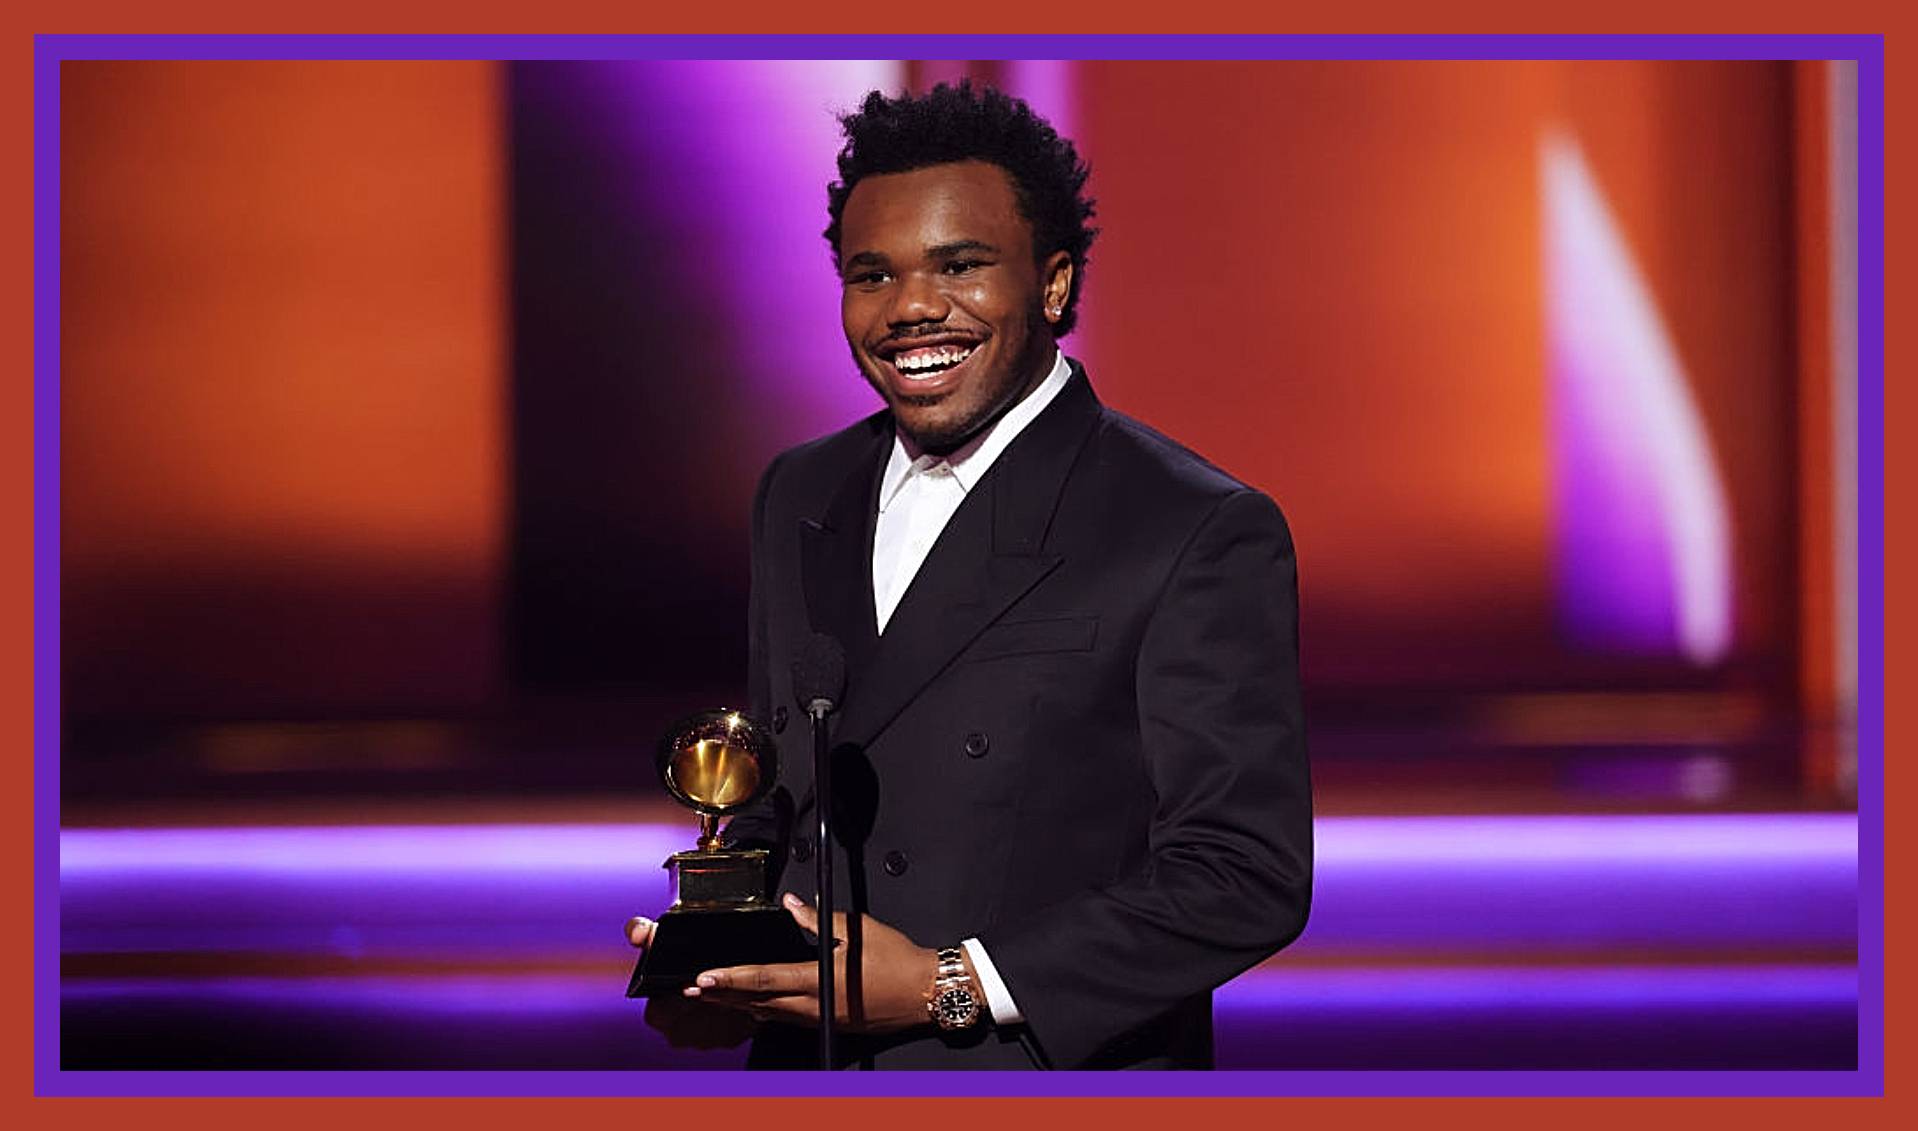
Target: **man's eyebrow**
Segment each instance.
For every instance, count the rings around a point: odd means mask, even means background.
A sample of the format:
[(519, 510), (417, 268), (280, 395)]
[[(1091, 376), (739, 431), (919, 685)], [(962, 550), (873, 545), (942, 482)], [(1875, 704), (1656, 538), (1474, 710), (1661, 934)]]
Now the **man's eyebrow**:
[(930, 259), (947, 259), (966, 252), (980, 252), (996, 255), (1000, 253), (1000, 249), (985, 242), (973, 239), (965, 239), (936, 245), (927, 249), (926, 256)]
[[(998, 247), (977, 239), (962, 239), (931, 246), (925, 250), (924, 257), (928, 260), (947, 260), (966, 253), (1001, 254)], [(890, 261), (883, 253), (866, 249), (848, 257), (842, 263), (842, 271), (888, 266)]]

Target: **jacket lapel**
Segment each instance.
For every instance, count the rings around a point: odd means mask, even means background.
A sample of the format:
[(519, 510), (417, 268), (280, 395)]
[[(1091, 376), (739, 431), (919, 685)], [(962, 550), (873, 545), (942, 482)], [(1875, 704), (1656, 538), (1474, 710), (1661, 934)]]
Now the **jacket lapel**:
[(871, 559), (878, 480), (891, 444), (890, 417), (883, 429), (877, 430), (872, 448), (841, 484), (822, 517), (801, 519), (802, 576), (811, 630), (837, 638), (845, 649), (853, 683), (870, 658), (877, 636), (871, 581)]
[[(836, 743), (869, 744), (958, 654), (1064, 559), (1044, 544), (1067, 475), (1098, 417), (1099, 406), (1079, 366), (1069, 384), (999, 457), (954, 514), (898, 604), (883, 636), (877, 638), (869, 663), (856, 664), (835, 736)], [(874, 625), (870, 579), (870, 533), (863, 544), (863, 560), (836, 567), (861, 571), (864, 625)], [(875, 484), (868, 484), (865, 527), (871, 529)]]

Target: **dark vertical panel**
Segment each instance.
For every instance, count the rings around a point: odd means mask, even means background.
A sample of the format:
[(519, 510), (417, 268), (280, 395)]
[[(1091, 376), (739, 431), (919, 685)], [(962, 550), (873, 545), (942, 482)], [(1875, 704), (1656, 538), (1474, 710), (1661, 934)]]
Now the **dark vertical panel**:
[(682, 129), (663, 82), (658, 103), (610, 101), (593, 86), (594, 68), (520, 63), (511, 69), (514, 462), (510, 632), (513, 676), (530, 687), (565, 687), (636, 682), (705, 685), (739, 680), (743, 673), (748, 491), (758, 454), (738, 451), (727, 384), (715, 370), (726, 363), (728, 336), (739, 332), (718, 296), (701, 281), (704, 266), (659, 199), (688, 189), (666, 143), (651, 151), (632, 142), (641, 131)]

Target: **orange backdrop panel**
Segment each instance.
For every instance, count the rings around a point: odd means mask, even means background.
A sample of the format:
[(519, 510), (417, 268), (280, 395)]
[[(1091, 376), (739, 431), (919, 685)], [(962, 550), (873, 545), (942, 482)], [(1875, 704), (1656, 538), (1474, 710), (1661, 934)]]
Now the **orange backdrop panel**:
[(1579, 681), (1590, 659), (1557, 637), (1555, 495), (1544, 296), (1540, 148), (1548, 134), (1570, 135), (1583, 150), (1676, 344), (1731, 502), (1737, 601), (1735, 656), (1769, 665), (1788, 654), (1791, 363), (1789, 72), (1778, 63), (1436, 62), (1080, 63), (1081, 120), (1103, 231), (1092, 251), (1081, 341), (1101, 393), (1280, 499), (1300, 548), (1308, 676), (1321, 684), (1369, 687)]
[(445, 705), (479, 701), (496, 684), (504, 471), (502, 162), (496, 68), (481, 63), (65, 63), (62, 75), (62, 338), (63, 626), (68, 703), (92, 709), (190, 713), (202, 701), (226, 710)]
[(1085, 65), (1085, 98), (1104, 233), (1093, 251), (1086, 303), (1090, 348), (1106, 365), (1108, 398), (1186, 441), (1282, 502), (1300, 546), (1308, 650), (1318, 676), (1347, 681), (1445, 680), (1450, 646), (1461, 664), (1500, 663), (1487, 644), (1510, 636), (1537, 650), (1551, 621), (1550, 497), (1535, 128), (1545, 80), (1537, 67), (1401, 63)]

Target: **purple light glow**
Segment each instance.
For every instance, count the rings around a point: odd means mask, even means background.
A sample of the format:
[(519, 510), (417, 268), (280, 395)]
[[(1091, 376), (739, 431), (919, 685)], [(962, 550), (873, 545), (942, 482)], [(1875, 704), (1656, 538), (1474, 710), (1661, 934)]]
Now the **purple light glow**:
[(1350, 818), (1320, 821), (1313, 918), (1299, 949), (1418, 945), (1520, 950), (1638, 946), (1693, 947), (1750, 944), (1844, 947), (1855, 945), (1857, 908), (1856, 820), (1849, 814), (1770, 814), (1766, 815)]
[[(417, 827), (67, 830), (60, 850), (64, 953), (260, 950), (356, 955), (453, 949), (463, 953), (602, 953), (619, 947), (618, 925), (632, 913), (656, 914), (671, 898), (660, 862), (689, 841), (686, 828), (668, 825)], [(1508, 952), (1570, 947), (1776, 945), (1848, 948), (1856, 943), (1856, 820), (1849, 814), (1782, 815), (1333, 818), (1318, 821), (1318, 865), (1312, 922), (1296, 950), (1456, 946)]]
[(1678, 867), (1761, 865), (1779, 863), (1851, 868), (1856, 852), (1856, 819), (1847, 813), (1793, 814), (1716, 814), (1681, 816), (1628, 816), (1356, 817), (1320, 819), (1316, 824), (1320, 854), (1336, 864), (1435, 865), (1489, 865), (1514, 869), (1543, 864)]
[(611, 964), (605, 976), (518, 973), (495, 975), (450, 974), (409, 977), (348, 975), (304, 977), (242, 976), (163, 978), (72, 978), (62, 991), (63, 998), (75, 1002), (190, 999), (205, 1007), (233, 1005), (405, 1015), (419, 1014), (546, 1015), (615, 1010), (630, 1015), (636, 1008), (629, 1000), (607, 988), (620, 982), (628, 971)]
[(452, 879), (464, 876), (532, 875), (558, 881), (610, 875), (625, 879), (644, 869), (655, 869), (666, 856), (691, 846), (693, 827), (666, 824), (280, 827), (185, 829), (104, 829), (64, 830), (61, 839), (62, 881), (106, 872), (134, 878), (161, 877), (183, 873), (290, 880), (309, 876), (370, 879), (426, 874)]
[(831, 251), (820, 235), (827, 223), (826, 186), (836, 178), (836, 155), (843, 141), (835, 115), (854, 107), (869, 89), (895, 90), (903, 84), (904, 65), (891, 61), (823, 60), (680, 60), (629, 64), (577, 64), (580, 96), (595, 114), (622, 125), (633, 168), (645, 171), (648, 197), (634, 206), (671, 219), (679, 244), (674, 252), (727, 325), (723, 340), (711, 342), (712, 381), (720, 383), (773, 451), (842, 427), (882, 407), (849, 358), (841, 328)]
[(1645, 282), (1574, 140), (1552, 136), (1542, 148), (1547, 305), (1560, 540), (1560, 610), (1568, 629), (1580, 644), (1681, 655), (1702, 666), (1723, 659), (1732, 641), (1732, 574), (1728, 506), (1718, 469), (1682, 365)]
[(1035, 113), (1046, 120), (1060, 136), (1078, 141), (1079, 135), (1073, 60), (1049, 59), (1013, 59), (1005, 61), (1002, 72), (1004, 86), (1007, 92), (1027, 102)]
[[(1657, 966), (1580, 968), (1472, 967), (1254, 970), (1221, 988), (1216, 1005), (1222, 1013), (1248, 1011), (1264, 1014), (1325, 1010), (1386, 1009), (1396, 1013), (1436, 1009), (1556, 1008), (1826, 1004), (1847, 1005), (1856, 1000), (1858, 972), (1849, 966), (1771, 965), (1742, 967)], [(262, 1005), (382, 1011), (535, 1014), (575, 1011), (631, 1013), (635, 1007), (617, 994), (608, 994), (606, 976), (517, 973), (485, 975), (154, 978), (73, 979), (62, 996), (74, 1001), (180, 996), (211, 1004), (216, 1000)], [(623, 970), (608, 966), (615, 982)]]
[(1742, 1068), (1852, 1068), (1857, 1062), (1858, 973), (1843, 965), (1779, 965), (1771, 966), (1638, 966), (1582, 968), (1473, 967), (1262, 970), (1228, 984), (1215, 995), (1215, 1028), (1220, 1068), (1309, 1067), (1326, 1069), (1541, 1068), (1671, 1069)]
[[(1745, 967), (1522, 968), (1482, 967), (1254, 970), (1215, 994), (1215, 1029), (1220, 1068), (1318, 1067), (1339, 1069), (1460, 1067), (1833, 1068), (1855, 1064), (1858, 977), (1854, 969), (1833, 964)], [(673, 1051), (640, 1019), (641, 1007), (617, 994), (625, 971), (611, 964), (603, 974), (152, 978), (69, 979), (59, 997), (69, 1039), (62, 1057), (67, 1066), (385, 1068), (733, 1068), (742, 1058), (738, 1050)]]
[(1736, 1004), (1812, 1004), (1849, 1005), (1856, 1001), (1858, 974), (1852, 966), (1698, 966), (1528, 968), (1500, 966), (1473, 967), (1261, 970), (1231, 982), (1218, 993), (1220, 1011), (1286, 1012), (1300, 1010), (1388, 1009), (1395, 1013), (1446, 1008), (1484, 1009), (1521, 1007), (1551, 1009), (1607, 1007), (1630, 1009), (1663, 1006), (1719, 1007)]

